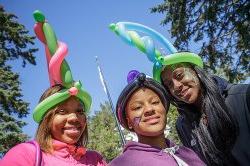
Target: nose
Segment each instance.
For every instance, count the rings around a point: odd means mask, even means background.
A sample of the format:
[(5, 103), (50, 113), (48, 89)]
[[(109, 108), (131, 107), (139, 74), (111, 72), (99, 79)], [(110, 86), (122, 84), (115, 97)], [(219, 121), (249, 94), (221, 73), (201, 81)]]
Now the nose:
[(144, 110), (144, 115), (145, 117), (152, 116), (154, 113), (155, 115), (155, 110), (151, 104), (147, 104)]
[(182, 90), (183, 86), (183, 85), (180, 81), (174, 80), (173, 81), (173, 87), (174, 93), (178, 93)]
[(79, 122), (79, 118), (77, 117), (76, 113), (72, 113), (70, 114), (69, 114), (67, 119), (69, 123), (70, 122)]

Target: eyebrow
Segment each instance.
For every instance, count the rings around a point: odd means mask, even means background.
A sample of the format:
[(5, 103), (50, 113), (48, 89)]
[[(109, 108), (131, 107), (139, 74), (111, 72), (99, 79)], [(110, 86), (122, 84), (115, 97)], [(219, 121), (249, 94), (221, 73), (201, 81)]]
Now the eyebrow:
[(142, 104), (144, 102), (137, 100), (134, 101), (129, 103), (129, 106), (132, 106), (134, 104)]

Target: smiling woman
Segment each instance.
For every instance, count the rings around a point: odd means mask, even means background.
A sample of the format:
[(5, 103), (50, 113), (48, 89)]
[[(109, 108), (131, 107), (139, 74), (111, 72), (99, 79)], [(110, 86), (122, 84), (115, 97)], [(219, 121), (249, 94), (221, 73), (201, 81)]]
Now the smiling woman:
[[(69, 165), (100, 165), (98, 166), (106, 165), (106, 163), (102, 157), (98, 152), (87, 150), (86, 147), (88, 139), (88, 135), (86, 113), (85, 103), (83, 103), (80, 99), (73, 95), (72, 95), (60, 103), (56, 104), (52, 107), (42, 116), (37, 130), (35, 143), (38, 147), (35, 146), (29, 143), (23, 143), (16, 146), (11, 149), (4, 157), (0, 162), (0, 165), (62, 165), (60, 166)], [(41, 97), (39, 104), (42, 104), (52, 96), (59, 94), (66, 89), (66, 88), (59, 84), (51, 87), (45, 91)], [(37, 151), (40, 147), (41, 152)], [(38, 160), (42, 162), (37, 163)]]
[(119, 121), (124, 128), (136, 133), (139, 142), (129, 142), (124, 146), (123, 154), (114, 159), (110, 164), (112, 166), (136, 166), (140, 165), (147, 166), (177, 165), (182, 166), (193, 165), (191, 166), (205, 165), (192, 150), (182, 146), (177, 146), (169, 140), (164, 137), (164, 129), (166, 128), (167, 118), (167, 113), (169, 106), (168, 94), (162, 85), (150, 78), (146, 78), (145, 74), (144, 74), (134, 70), (128, 74), (128, 84), (121, 93), (118, 99), (117, 104), (116, 111)]
[[(37, 141), (41, 145), (41, 149), (46, 152), (51, 153), (52, 149), (52, 143), (51, 138), (64, 142), (68, 144), (76, 144), (80, 146), (87, 146), (88, 136), (86, 116), (84, 110), (84, 106), (76, 97), (72, 96), (64, 102), (59, 104), (53, 108), (46, 114), (43, 121), (39, 125), (36, 136)], [(65, 88), (61, 85), (57, 85), (50, 88), (41, 96), (40, 103), (48, 97)]]

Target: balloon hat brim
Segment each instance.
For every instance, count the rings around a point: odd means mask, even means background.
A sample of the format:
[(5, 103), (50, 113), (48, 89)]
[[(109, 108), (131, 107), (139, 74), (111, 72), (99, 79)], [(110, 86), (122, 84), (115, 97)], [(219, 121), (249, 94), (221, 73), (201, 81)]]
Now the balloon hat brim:
[[(163, 69), (167, 66), (185, 62), (193, 64), (203, 68), (203, 62), (201, 58), (201, 57), (196, 54), (188, 52), (178, 52), (176, 48), (162, 35), (158, 32), (148, 27), (141, 24), (130, 22), (119, 22), (115, 24), (114, 23), (110, 24), (109, 28), (119, 36), (123, 41), (132, 46), (134, 46), (147, 55), (148, 60), (154, 63), (153, 72), (153, 76), (156, 81), (161, 82), (160, 76)], [(156, 48), (153, 40), (156, 40), (162, 44), (170, 53), (169, 55), (164, 55)], [(145, 36), (141, 37), (136, 31), (140, 32), (147, 35), (148, 36)]]
[(85, 91), (81, 89), (81, 82), (79, 81), (80, 82), (75, 82), (75, 85), (69, 89), (64, 89), (50, 96), (37, 105), (34, 110), (33, 114), (33, 118), (35, 122), (40, 123), (46, 113), (51, 109), (60, 103), (66, 100), (72, 96), (76, 96), (81, 102), (84, 106), (84, 112), (88, 113), (90, 109), (92, 100), (90, 95)]
[(170, 55), (162, 57), (160, 60), (162, 66), (163, 67), (159, 68), (155, 65), (154, 64), (153, 71), (153, 77), (156, 81), (161, 82), (161, 73), (166, 66), (169, 66), (180, 63), (189, 63), (200, 67), (203, 68), (203, 62), (201, 58), (201, 57), (196, 54), (189, 52), (181, 52), (177, 53), (171, 54)]
[(40, 41), (44, 44), (45, 48), (46, 55), (48, 67), (49, 77), (51, 87), (55, 85), (60, 84), (65, 88), (54, 94), (48, 97), (38, 104), (34, 110), (33, 115), (33, 119), (38, 123), (40, 123), (46, 113), (55, 106), (73, 96), (77, 97), (80, 100), (84, 106), (84, 112), (88, 113), (90, 109), (92, 101), (91, 97), (86, 91), (82, 89), (82, 85), (80, 81), (74, 82), (70, 68), (66, 60), (64, 59), (68, 52), (67, 45), (64, 43), (57, 40), (55, 33), (49, 23), (45, 19), (45, 17), (41, 11), (37, 10), (33, 13), (33, 15), (36, 21), (34, 28), (36, 35)]

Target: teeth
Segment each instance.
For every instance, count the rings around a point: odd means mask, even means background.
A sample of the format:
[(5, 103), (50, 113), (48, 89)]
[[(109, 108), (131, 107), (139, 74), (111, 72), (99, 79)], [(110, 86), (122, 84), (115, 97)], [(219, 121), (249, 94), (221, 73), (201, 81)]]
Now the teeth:
[(77, 130), (79, 129), (75, 127), (71, 127), (69, 128), (65, 128), (65, 130)]

